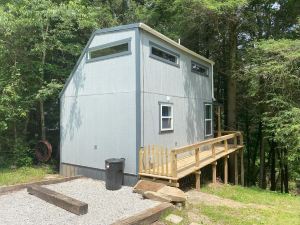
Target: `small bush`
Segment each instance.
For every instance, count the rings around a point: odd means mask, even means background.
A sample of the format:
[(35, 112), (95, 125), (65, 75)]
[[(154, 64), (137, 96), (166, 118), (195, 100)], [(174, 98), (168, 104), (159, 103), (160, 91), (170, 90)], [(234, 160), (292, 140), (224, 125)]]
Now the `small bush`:
[(34, 156), (33, 152), (29, 147), (23, 140), (19, 139), (15, 142), (14, 147), (14, 152), (13, 156), (14, 160), (14, 164), (19, 167), (26, 166), (31, 166), (33, 163), (33, 156)]

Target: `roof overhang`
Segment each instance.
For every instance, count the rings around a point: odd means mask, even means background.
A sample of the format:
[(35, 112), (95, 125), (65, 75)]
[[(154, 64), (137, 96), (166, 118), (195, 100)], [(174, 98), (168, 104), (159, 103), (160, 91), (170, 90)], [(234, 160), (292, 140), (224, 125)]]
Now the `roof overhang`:
[(187, 53), (199, 59), (209, 63), (213, 65), (214, 65), (214, 61), (210, 60), (205, 57), (200, 55), (189, 49), (183, 46), (171, 39), (166, 36), (155, 30), (143, 23), (139, 23), (138, 26), (138, 27), (147, 32), (161, 39), (179, 49), (182, 51)]

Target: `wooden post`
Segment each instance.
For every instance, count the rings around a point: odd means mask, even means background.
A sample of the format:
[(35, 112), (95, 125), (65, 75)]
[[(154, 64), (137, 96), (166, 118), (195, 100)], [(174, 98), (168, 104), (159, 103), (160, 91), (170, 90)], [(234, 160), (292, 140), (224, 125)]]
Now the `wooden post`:
[(218, 120), (218, 137), (222, 136), (221, 135), (221, 108), (222, 107), (218, 106), (218, 114), (217, 112)]
[(164, 149), (163, 146), (160, 150), (160, 155), (161, 153), (160, 159), (161, 157), (161, 175), (164, 175)]
[(160, 157), (158, 156), (160, 156), (159, 152), (160, 150), (159, 146), (156, 146), (156, 173), (159, 174), (160, 174)]
[(154, 145), (152, 145), (152, 152), (151, 156), (152, 166), (152, 174), (155, 174), (155, 156), (154, 152), (155, 154), (154, 149)]
[(199, 148), (196, 148), (195, 151), (195, 166), (198, 168), (200, 165), (200, 159)]
[(228, 141), (227, 138), (224, 142), (225, 146), (225, 152), (229, 151), (228, 150)]
[(200, 185), (201, 171), (199, 170), (200, 171), (196, 171), (195, 174), (195, 179), (196, 181), (195, 186), (197, 191), (200, 191)]
[(240, 138), (239, 143), (241, 145), (243, 145), (243, 136), (244, 135), (240, 134)]
[(213, 162), (212, 165), (212, 180), (213, 184), (216, 184), (216, 170), (217, 162)]
[(234, 141), (234, 147), (237, 147), (237, 136), (235, 134)]
[(212, 157), (215, 158), (216, 154), (215, 150), (215, 146), (216, 145), (212, 144)]
[(172, 172), (172, 177), (176, 178), (177, 176), (177, 157), (176, 153), (172, 150), (171, 155), (172, 159), (171, 163), (172, 161), (171, 174)]
[(140, 148), (139, 153), (139, 172), (142, 173), (144, 169), (143, 168), (143, 148)]
[(147, 170), (150, 175), (151, 172), (151, 168), (150, 161), (151, 163), (150, 159), (151, 160), (150, 145), (148, 145), (148, 153), (147, 157), (148, 155), (147, 160)]
[(227, 154), (224, 158), (224, 184), (228, 184), (228, 157)]
[(243, 147), (240, 152), (241, 162), (241, 185), (244, 186), (244, 168), (243, 153)]
[(237, 151), (235, 152), (234, 153), (234, 179), (235, 177), (234, 181), (235, 185), (238, 185), (238, 162), (237, 157), (238, 159), (238, 155)]
[(168, 157), (169, 153), (168, 154), (168, 150), (166, 147), (165, 151), (166, 161), (166, 176), (169, 176), (169, 171), (168, 173), (169, 167), (169, 161)]

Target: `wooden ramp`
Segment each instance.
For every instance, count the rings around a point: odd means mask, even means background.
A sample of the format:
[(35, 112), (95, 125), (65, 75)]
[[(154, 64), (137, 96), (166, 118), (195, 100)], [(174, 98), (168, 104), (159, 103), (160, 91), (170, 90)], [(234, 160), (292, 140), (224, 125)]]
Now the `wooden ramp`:
[[(216, 161), (222, 158), (226, 161), (225, 166), (227, 167), (227, 161), (228, 155), (235, 152), (243, 153), (243, 135), (239, 132), (231, 132), (230, 134), (206, 140), (190, 145), (170, 150), (165, 148), (153, 145), (140, 149), (139, 156), (139, 175), (142, 179), (147, 178), (163, 180), (168, 184), (178, 186), (178, 180), (193, 173), (200, 175), (201, 168), (211, 164), (213, 165), (213, 170), (216, 165)], [(227, 184), (228, 173), (228, 169), (229, 168), (224, 168), (225, 178)], [(241, 166), (241, 179), (243, 184), (243, 169)], [(213, 171), (213, 176), (215, 176), (216, 171)], [(216, 177), (213, 177), (213, 181), (215, 181)], [(237, 157), (236, 153), (234, 157)]]

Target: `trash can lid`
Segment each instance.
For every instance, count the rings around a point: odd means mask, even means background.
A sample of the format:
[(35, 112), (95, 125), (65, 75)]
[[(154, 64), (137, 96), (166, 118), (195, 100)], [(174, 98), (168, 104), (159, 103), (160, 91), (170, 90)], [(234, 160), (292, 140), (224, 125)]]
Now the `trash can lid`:
[(125, 159), (123, 158), (111, 158), (104, 161), (107, 163), (123, 163)]

